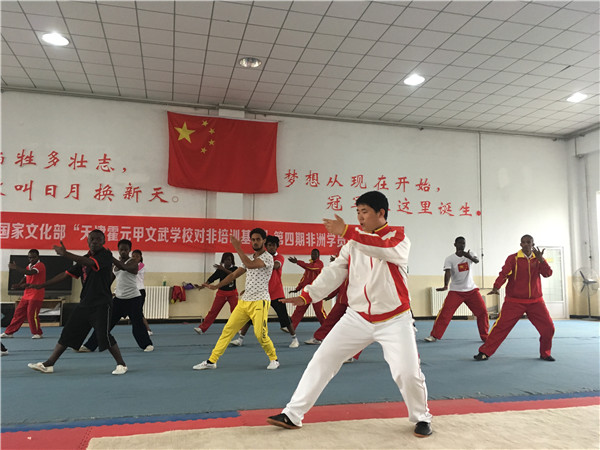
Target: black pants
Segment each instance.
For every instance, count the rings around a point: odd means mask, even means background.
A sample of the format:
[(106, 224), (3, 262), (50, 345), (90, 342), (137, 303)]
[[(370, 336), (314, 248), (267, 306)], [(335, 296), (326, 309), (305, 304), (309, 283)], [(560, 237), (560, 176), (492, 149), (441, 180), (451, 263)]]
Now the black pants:
[[(132, 325), (132, 333), (138, 345), (141, 349), (145, 349), (148, 345), (152, 345), (152, 342), (143, 323), (143, 314), (142, 312), (143, 300), (141, 296), (130, 299), (120, 299), (115, 297), (113, 300), (112, 317), (110, 328), (111, 330), (118, 323), (120, 319), (128, 316)], [(92, 351), (96, 349), (98, 345), (95, 331), (84, 345)]]
[(282, 303), (277, 299), (275, 300), (271, 300), (271, 306), (276, 313), (281, 327), (289, 327), (291, 324), (291, 320), (287, 312), (286, 304)]

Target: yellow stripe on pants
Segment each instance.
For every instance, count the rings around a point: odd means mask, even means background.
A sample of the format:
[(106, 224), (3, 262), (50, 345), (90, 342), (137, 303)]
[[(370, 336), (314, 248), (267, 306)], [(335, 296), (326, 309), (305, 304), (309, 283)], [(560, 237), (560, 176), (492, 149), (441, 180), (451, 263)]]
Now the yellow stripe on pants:
[(272, 341), (268, 335), (268, 330), (267, 321), (270, 304), (270, 300), (256, 301), (247, 301), (239, 299), (238, 303), (227, 322), (217, 343), (216, 343), (209, 360), (214, 363), (222, 356), (230, 342), (243, 325), (250, 319), (252, 321), (255, 335), (259, 343), (271, 361), (277, 359), (276, 351)]

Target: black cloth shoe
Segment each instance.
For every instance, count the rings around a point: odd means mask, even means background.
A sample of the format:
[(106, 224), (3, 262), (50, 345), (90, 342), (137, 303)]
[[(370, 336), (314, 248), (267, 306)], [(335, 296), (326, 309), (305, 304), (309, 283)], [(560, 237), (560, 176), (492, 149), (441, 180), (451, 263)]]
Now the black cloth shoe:
[(415, 436), (420, 437), (427, 437), (432, 434), (432, 431), (431, 424), (427, 422), (418, 422), (415, 427), (414, 432)]
[(540, 359), (551, 362), (554, 362), (555, 360), (556, 359), (551, 356), (543, 357), (540, 356)]
[(489, 358), (489, 356), (481, 352), (480, 352), (476, 355), (474, 355), (474, 359), (478, 361), (482, 361), (490, 359)]
[(272, 425), (277, 426), (288, 429), (297, 429), (302, 428), (294, 424), (289, 418), (286, 414), (282, 413), (277, 415), (271, 416), (267, 418), (267, 423)]

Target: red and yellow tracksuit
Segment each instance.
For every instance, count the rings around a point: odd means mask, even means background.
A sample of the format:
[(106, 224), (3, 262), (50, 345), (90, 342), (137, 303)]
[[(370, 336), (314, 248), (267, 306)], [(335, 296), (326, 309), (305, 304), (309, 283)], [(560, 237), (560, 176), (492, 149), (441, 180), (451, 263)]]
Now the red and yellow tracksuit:
[(552, 275), (552, 269), (544, 259), (541, 263), (533, 254), (529, 259), (520, 249), (519, 252), (508, 257), (493, 287), (498, 290), (508, 279), (505, 301), (499, 316), (491, 330), (486, 341), (478, 350), (488, 356), (493, 355), (497, 349), (521, 317), (525, 314), (540, 334), (540, 356), (544, 358), (551, 355), (552, 340), (554, 333), (554, 325), (543, 299), (541, 285), (541, 276), (548, 277)]

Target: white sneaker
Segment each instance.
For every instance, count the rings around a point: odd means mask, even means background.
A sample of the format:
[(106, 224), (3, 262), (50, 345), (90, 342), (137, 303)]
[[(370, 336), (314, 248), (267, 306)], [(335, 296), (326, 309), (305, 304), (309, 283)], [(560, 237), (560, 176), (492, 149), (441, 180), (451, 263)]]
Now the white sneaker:
[(112, 374), (115, 375), (121, 375), (125, 374), (128, 370), (127, 366), (119, 365), (117, 365), (115, 370), (112, 371)]
[(313, 337), (303, 342), (306, 344), (311, 345), (320, 345), (321, 341), (316, 339)]
[(289, 348), (298, 348), (299, 346), (299, 342), (297, 338), (294, 338), (291, 343), (290, 342)]
[(79, 348), (78, 352), (83, 353), (92, 352), (92, 350), (83, 345)]
[(35, 335), (32, 335), (32, 339), (41, 339), (42, 337), (42, 335), (37, 334), (33, 334)]
[(53, 366), (46, 366), (41, 362), (37, 362), (39, 363), (30, 363), (29, 362), (28, 367), (34, 370), (39, 371), (43, 373), (53, 373), (54, 369), (53, 370)]
[(424, 338), (424, 341), (429, 342), (436, 342), (437, 340), (438, 339), (432, 336), (427, 336), (429, 337)]
[(2, 338), (13, 338), (13, 335), (12, 334), (2, 333), (0, 336)]
[(154, 350), (154, 346), (153, 345), (149, 345), (142, 351), (147, 352), (152, 352)]
[(8, 351), (9, 350), (4, 350), (0, 352), (1, 357), (2, 356), (5, 356), (9, 354)]
[(354, 357), (352, 357), (344, 361), (344, 364), (349, 363), (353, 363), (355, 361)]
[(195, 330), (194, 331), (199, 334), (201, 335), (204, 334), (204, 333), (201, 328), (197, 327), (193, 329)]
[(281, 330), (286, 333), (290, 333), (289, 329), (287, 328), (289, 327), (281, 327)]
[(242, 346), (243, 344), (243, 338), (239, 337), (238, 338), (232, 341), (231, 340), (231, 345), (238, 346)]
[(278, 368), (279, 368), (280, 364), (277, 360), (271, 360), (268, 366), (267, 365), (267, 370), (274, 370)]
[(217, 364), (215, 363), (210, 363), (206, 360), (192, 367), (195, 370), (216, 369), (217, 368)]
[(154, 333), (150, 330), (147, 331), (149, 332), (147, 332), (149, 336), (152, 336), (153, 334)]

